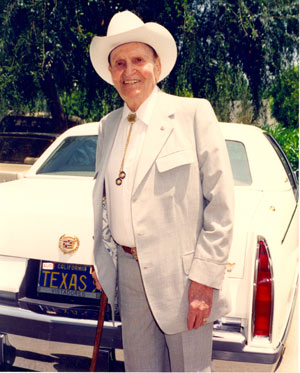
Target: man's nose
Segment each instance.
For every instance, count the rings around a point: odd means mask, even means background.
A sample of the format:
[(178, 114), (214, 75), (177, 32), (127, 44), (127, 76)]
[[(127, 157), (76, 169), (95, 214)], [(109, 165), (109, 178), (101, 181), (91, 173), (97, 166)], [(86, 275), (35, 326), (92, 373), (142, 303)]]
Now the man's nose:
[(129, 62), (127, 62), (125, 71), (126, 75), (130, 76), (134, 71), (135, 73), (135, 67), (133, 63)]

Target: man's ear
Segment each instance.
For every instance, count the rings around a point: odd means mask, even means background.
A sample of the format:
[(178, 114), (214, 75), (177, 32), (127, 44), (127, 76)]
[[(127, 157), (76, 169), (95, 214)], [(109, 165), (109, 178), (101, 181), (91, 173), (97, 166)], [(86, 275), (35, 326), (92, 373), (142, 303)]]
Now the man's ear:
[(156, 83), (159, 79), (161, 72), (161, 61), (159, 57), (157, 57), (155, 61), (154, 70), (156, 81)]

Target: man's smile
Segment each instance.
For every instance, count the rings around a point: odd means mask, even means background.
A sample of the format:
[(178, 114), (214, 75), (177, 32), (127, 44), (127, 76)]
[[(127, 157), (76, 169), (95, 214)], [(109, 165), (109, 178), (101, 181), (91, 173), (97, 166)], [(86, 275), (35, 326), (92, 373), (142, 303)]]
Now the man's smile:
[(140, 82), (140, 80), (125, 80), (123, 83), (123, 84), (128, 85), (135, 84)]

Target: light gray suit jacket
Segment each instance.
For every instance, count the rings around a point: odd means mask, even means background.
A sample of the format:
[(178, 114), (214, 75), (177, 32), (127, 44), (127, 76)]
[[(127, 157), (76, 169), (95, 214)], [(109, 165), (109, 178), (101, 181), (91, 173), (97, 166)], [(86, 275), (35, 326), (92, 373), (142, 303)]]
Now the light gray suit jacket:
[[(213, 306), (209, 321), (215, 320), (229, 311), (229, 300), (222, 290), (222, 284), (232, 238), (233, 220), (233, 180), (225, 142), (221, 134), (219, 125), (211, 105), (207, 100), (178, 97), (159, 92), (156, 109), (147, 131), (137, 170), (132, 199), (132, 208), (133, 224), (140, 267), (147, 297), (154, 316), (162, 330), (168, 334), (178, 333), (187, 329), (188, 291), (190, 279), (214, 288)], [(94, 251), (95, 267), (102, 285), (112, 305), (115, 298), (116, 270), (111, 257), (103, 245), (102, 228), (102, 201), (105, 171), (122, 113), (122, 109), (117, 109), (101, 120), (99, 128), (95, 181), (93, 197), (95, 233), (94, 240)]]

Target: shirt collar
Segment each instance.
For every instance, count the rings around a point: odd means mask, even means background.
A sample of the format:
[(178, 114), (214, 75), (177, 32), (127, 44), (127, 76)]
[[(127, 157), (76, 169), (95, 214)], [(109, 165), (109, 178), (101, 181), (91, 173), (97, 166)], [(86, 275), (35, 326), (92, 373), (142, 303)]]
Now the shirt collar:
[[(143, 122), (147, 125), (149, 125), (151, 120), (152, 115), (154, 110), (158, 93), (160, 90), (156, 85), (155, 87), (151, 94), (142, 104), (138, 109), (136, 113), (137, 114), (137, 118)], [(122, 121), (127, 118), (128, 114), (132, 113), (125, 102), (122, 115)]]

